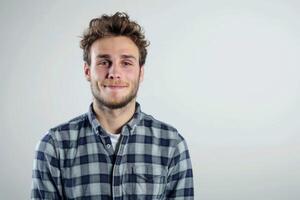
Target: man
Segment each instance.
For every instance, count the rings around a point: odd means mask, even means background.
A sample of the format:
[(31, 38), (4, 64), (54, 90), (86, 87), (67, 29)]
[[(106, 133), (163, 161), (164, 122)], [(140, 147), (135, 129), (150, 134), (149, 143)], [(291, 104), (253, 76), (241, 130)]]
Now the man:
[(88, 29), (84, 32), (81, 42), (84, 56), (84, 73), (86, 78), (90, 83), (92, 93), (94, 98), (87, 113), (49, 130), (47, 134), (42, 138), (37, 147), (33, 170), (33, 177), (31, 199), (180, 199), (193, 199), (193, 177), (191, 163), (187, 146), (183, 137), (171, 126), (157, 120), (141, 111), (140, 105), (136, 102), (136, 98), (140, 82), (143, 81), (145, 60), (146, 60), (148, 42), (145, 38), (141, 28), (136, 22), (130, 20), (127, 14), (118, 12), (111, 16), (105, 15), (91, 20)]

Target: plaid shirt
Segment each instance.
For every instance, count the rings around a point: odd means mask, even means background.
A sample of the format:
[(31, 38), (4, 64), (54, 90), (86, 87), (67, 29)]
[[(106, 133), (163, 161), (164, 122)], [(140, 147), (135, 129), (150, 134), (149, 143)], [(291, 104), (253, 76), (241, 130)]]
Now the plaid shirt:
[(105, 132), (97, 120), (91, 104), (88, 113), (82, 115), (73, 119), (66, 123), (51, 129), (41, 140), (37, 145), (33, 169), (32, 182), (31, 199), (104, 199), (115, 200), (128, 199), (132, 200), (137, 199), (193, 199), (193, 176), (191, 162), (187, 146), (183, 137), (178, 133), (176, 129), (155, 119), (151, 116), (141, 112), (139, 104), (137, 102), (136, 110), (132, 119), (122, 127), (119, 149), (114, 153), (109, 136)]

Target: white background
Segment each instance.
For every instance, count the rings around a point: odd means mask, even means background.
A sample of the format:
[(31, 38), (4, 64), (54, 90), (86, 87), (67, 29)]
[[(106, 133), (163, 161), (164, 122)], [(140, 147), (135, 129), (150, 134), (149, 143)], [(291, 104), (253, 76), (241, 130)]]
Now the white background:
[(30, 195), (31, 171), (35, 145), (48, 129), (87, 111), (92, 99), (88, 82), (84, 79), (83, 70), (82, 52), (79, 46), (80, 36), (92, 18), (105, 13), (111, 14), (117, 11), (125, 11), (145, 29), (147, 38), (152, 42), (146, 64), (145, 80), (141, 87), (138, 100), (141, 104), (143, 111), (176, 127), (188, 142), (193, 163), (196, 200), (300, 200), (300, 68), (300, 4), (298, 0), (227, 0), (160, 1), (156, 0), (146, 1), (137, 0), (117, 1), (60, 1), (54, 0), (4, 1), (0, 2), (0, 36), (1, 40), (0, 69), (1, 94), (0, 137), (1, 166), (0, 171), (0, 199), (11, 200), (28, 199)]

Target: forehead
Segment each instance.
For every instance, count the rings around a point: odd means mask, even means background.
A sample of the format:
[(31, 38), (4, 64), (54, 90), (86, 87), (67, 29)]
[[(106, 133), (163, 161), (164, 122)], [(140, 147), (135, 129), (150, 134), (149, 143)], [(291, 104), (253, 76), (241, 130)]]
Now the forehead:
[(137, 58), (138, 58), (139, 54), (139, 52), (138, 48), (134, 42), (129, 38), (124, 36), (117, 36), (113, 37), (109, 37), (103, 38), (97, 40), (92, 44), (90, 49), (91, 55), (92, 57), (97, 56), (100, 54), (105, 54), (110, 56), (114, 56), (131, 55)]

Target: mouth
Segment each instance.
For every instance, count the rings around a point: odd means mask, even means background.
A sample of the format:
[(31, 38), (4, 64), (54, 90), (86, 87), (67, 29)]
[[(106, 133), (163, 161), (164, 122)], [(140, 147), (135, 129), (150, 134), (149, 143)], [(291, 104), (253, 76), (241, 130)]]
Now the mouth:
[(98, 82), (99, 87), (102, 87), (104, 91), (105, 91), (111, 94), (117, 94), (125, 92), (130, 85), (129, 82), (121, 80), (112, 80), (106, 79), (101, 82)]
[(128, 87), (128, 84), (122, 83), (116, 83), (118, 84), (114, 83), (106, 83), (102, 84), (102, 87), (106, 89), (113, 90), (120, 90)]
[(126, 85), (103, 85), (104, 87), (105, 88), (118, 89), (126, 88), (128, 86)]
[(113, 89), (122, 89), (128, 87), (129, 85), (128, 83), (120, 80), (105, 80), (102, 84), (102, 85), (104, 88)]

